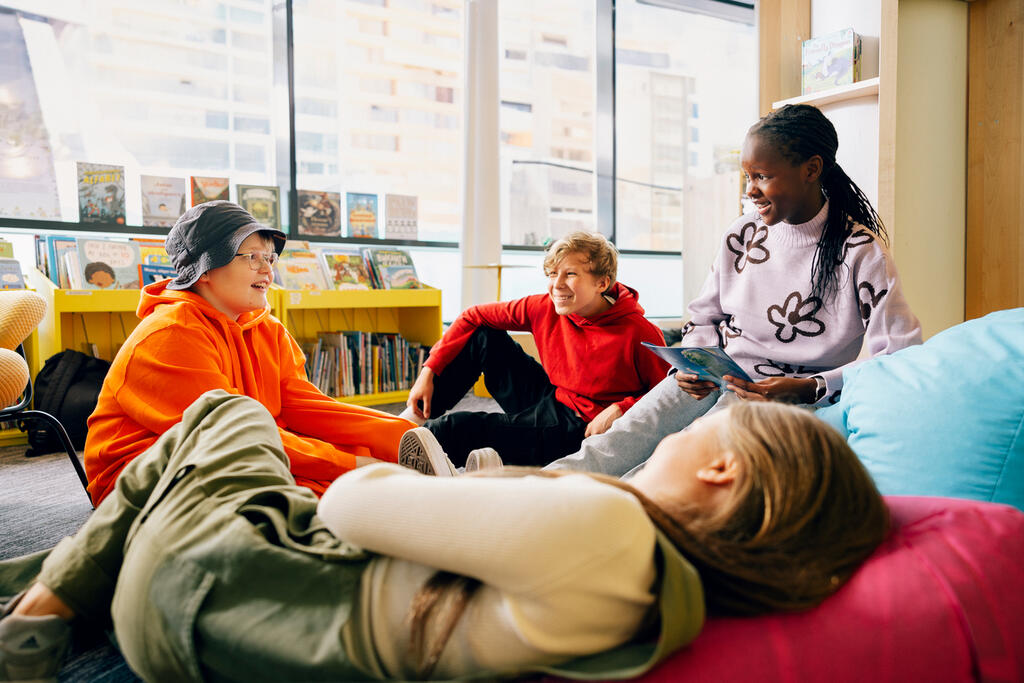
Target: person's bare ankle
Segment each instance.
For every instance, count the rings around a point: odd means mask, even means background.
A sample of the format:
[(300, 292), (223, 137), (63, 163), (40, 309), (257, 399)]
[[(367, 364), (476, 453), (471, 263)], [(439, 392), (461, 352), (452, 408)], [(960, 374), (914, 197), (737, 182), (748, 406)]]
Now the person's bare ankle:
[(75, 616), (73, 610), (61, 599), (43, 584), (36, 582), (26, 592), (12, 612), (14, 614), (29, 616), (48, 616), (53, 615), (69, 621)]

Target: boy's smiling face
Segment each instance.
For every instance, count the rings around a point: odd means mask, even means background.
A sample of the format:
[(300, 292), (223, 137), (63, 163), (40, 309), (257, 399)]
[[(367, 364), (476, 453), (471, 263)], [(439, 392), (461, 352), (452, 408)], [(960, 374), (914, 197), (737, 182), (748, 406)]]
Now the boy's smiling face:
[(598, 277), (591, 273), (589, 263), (581, 253), (568, 253), (548, 274), (548, 293), (557, 314), (561, 315), (574, 314), (584, 317), (591, 317), (607, 310), (611, 306), (602, 295), (612, 283), (607, 276)]
[[(235, 320), (244, 313), (255, 310), (261, 310), (267, 307), (267, 293), (274, 278), (272, 269), (265, 259), (261, 261), (258, 270), (252, 270), (247, 259), (236, 256), (227, 265), (213, 269), (202, 275), (192, 289), (230, 318)], [(242, 242), (238, 249), (238, 254), (258, 253), (272, 254), (275, 250), (273, 241), (254, 232)]]

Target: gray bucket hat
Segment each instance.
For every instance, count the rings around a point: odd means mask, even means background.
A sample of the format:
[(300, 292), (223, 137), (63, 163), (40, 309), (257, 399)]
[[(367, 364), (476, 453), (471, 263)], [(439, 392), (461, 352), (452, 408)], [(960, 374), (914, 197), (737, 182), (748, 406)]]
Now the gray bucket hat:
[(280, 254), (287, 238), (285, 232), (260, 223), (240, 205), (224, 200), (216, 200), (197, 205), (182, 214), (171, 229), (166, 240), (166, 250), (172, 265), (177, 272), (177, 277), (166, 285), (167, 289), (176, 290), (188, 289), (207, 271), (226, 265), (234, 258), (241, 243), (250, 235), (257, 232), (267, 232), (273, 239), (276, 253)]

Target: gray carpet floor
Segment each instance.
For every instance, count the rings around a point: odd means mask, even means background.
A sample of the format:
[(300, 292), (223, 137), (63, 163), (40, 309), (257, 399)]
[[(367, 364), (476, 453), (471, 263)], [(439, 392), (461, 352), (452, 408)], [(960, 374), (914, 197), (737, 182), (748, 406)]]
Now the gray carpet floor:
[[(26, 446), (0, 447), (0, 561), (53, 547), (63, 537), (74, 534), (85, 522), (92, 510), (91, 504), (66, 454), (62, 452), (30, 458), (24, 457)], [(59, 682), (135, 683), (139, 681), (101, 630), (88, 633), (77, 628), (71, 653), (59, 675)], [(501, 410), (492, 399), (468, 395), (453, 409), (494, 412)], [(404, 408), (404, 404), (391, 404), (374, 407), (397, 415)]]

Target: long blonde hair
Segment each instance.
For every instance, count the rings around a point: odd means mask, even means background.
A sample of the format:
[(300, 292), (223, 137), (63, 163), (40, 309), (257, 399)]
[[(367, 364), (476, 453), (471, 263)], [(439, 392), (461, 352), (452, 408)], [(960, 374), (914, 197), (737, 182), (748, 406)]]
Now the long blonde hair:
[[(717, 513), (709, 515), (682, 500), (673, 505), (658, 505), (625, 481), (589, 472), (588, 476), (631, 493), (638, 499), (652, 521), (699, 571), (708, 609), (713, 614), (749, 615), (811, 608), (836, 591), (883, 540), (889, 528), (888, 510), (868, 473), (841, 435), (808, 411), (783, 404), (742, 401), (730, 406), (728, 423), (721, 435), (723, 450), (729, 450), (740, 460), (740, 474), (729, 500)], [(443, 571), (430, 578), (415, 598), (410, 617), (413, 635), (412, 645), (422, 664), (420, 672), (429, 675), (457, 621), (480, 582)], [(430, 645), (424, 643), (425, 623), (446, 592), (452, 596), (439, 637)], [(575, 472), (508, 467), (500, 471), (484, 471), (481, 476), (561, 476)]]

